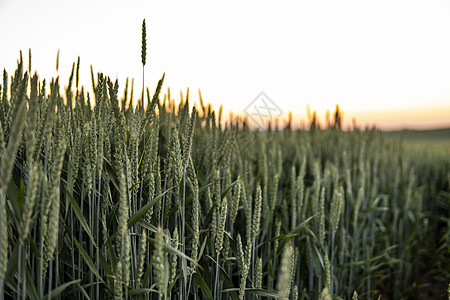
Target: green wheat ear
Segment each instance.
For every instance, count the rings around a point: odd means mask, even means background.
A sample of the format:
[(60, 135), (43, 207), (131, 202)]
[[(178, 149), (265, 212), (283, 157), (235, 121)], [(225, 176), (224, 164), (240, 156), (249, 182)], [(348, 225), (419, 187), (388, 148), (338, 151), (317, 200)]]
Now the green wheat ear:
[(141, 56), (141, 60), (144, 67), (146, 63), (147, 41), (146, 43), (146, 27), (145, 18), (143, 19), (142, 28), (142, 43)]
[(59, 67), (59, 62), (60, 50), (59, 48), (57, 52), (56, 63), (56, 70), (58, 73)]
[(146, 54), (147, 50), (146, 33), (146, 27), (145, 18), (143, 19), (142, 28), (142, 37), (141, 56), (141, 60), (143, 67), (143, 74), (142, 79), (143, 81), (141, 99), (141, 104), (143, 108), (144, 106), (144, 96), (145, 86), (145, 82), (144, 78), (145, 74)]

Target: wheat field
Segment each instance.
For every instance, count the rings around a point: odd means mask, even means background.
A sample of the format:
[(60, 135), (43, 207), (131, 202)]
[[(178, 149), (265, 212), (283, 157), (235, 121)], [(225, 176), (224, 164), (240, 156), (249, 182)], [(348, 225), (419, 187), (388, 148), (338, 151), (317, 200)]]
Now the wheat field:
[[(134, 92), (126, 80), (124, 96), (118, 96), (119, 83), (91, 68), (92, 90), (79, 85), (79, 60), (73, 66), (69, 82), (62, 92), (58, 78), (45, 81), (25, 68), (21, 53), (16, 71), (11, 76), (4, 70), (0, 99), (0, 299), (447, 299), (450, 280), (450, 155), (449, 148), (425, 147), (418, 153), (397, 140), (387, 139), (376, 129), (341, 130), (339, 121), (326, 129), (298, 130), (289, 123), (281, 127), (269, 126), (263, 130), (252, 129), (245, 118), (225, 119), (199, 96), (200, 103), (193, 106), (189, 93), (177, 100), (162, 91), (164, 74), (151, 94), (148, 88), (140, 91), (136, 107), (132, 106)], [(143, 26), (142, 65), (146, 62), (145, 21)]]

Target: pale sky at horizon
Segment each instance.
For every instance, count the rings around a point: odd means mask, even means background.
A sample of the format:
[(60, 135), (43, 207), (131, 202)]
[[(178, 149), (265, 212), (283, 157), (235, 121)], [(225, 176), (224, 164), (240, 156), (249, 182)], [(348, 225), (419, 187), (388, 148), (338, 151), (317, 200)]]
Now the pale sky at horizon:
[(190, 99), (198, 103), (198, 88), (202, 91), (203, 98), (217, 109), (222, 105), (227, 116), (229, 110), (239, 114), (263, 90), (281, 109), (285, 118), (290, 110), (294, 115), (294, 121), (306, 118), (306, 105), (317, 112), (322, 122), (327, 108), (332, 112), (337, 102), (344, 112), (344, 121), (349, 124), (354, 116), (359, 124), (375, 124), (381, 128), (426, 128), (450, 126), (450, 1), (441, 0), (413, 1), (380, 0), (376, 1), (349, 0), (335, 1), (278, 1), (232, 1), (225, 2), (203, 1), (127, 1), (56, 1), (26, 1), (0, 0), (0, 67), (12, 75), (21, 49), (27, 66), (29, 47), (32, 52), (32, 69), (37, 71), (41, 79), (58, 75), (55, 70), (56, 52), (60, 49), (60, 75), (63, 85), (67, 85), (72, 63), (81, 57), (80, 81), (91, 90), (89, 66), (115, 79), (117, 77), (123, 89), (127, 77), (135, 77), (135, 99), (142, 87), (142, 69), (140, 53), (142, 19), (146, 18), (148, 51), (144, 83), (153, 91), (161, 74), (166, 73), (163, 91), (170, 87), (172, 95), (178, 102), (180, 90), (190, 89)]

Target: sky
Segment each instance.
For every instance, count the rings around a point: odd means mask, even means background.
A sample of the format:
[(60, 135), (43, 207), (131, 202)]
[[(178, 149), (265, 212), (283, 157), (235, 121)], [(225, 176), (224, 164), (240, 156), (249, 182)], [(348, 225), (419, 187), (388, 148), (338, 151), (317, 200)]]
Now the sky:
[[(287, 118), (289, 112), (293, 113), (294, 125), (305, 123), (308, 107), (317, 114), (323, 125), (327, 109), (332, 112), (338, 103), (344, 114), (344, 123), (348, 127), (354, 117), (360, 126), (374, 125), (382, 129), (424, 129), (450, 126), (450, 0), (390, 0), (366, 1), (362, 0), (298, 1), (90, 1), (44, 0), (40, 1), (0, 0), (0, 67), (12, 74), (15, 69), (20, 49), (24, 54), (25, 65), (28, 65), (28, 48), (32, 53), (32, 69), (38, 72), (40, 78), (60, 77), (65, 86), (73, 63), (81, 56), (80, 78), (82, 83), (91, 90), (89, 67), (117, 79), (123, 89), (127, 77), (135, 79), (135, 95), (139, 95), (142, 85), (141, 42), (141, 25), (144, 18), (147, 24), (147, 63), (145, 67), (145, 84), (153, 92), (160, 77), (165, 72), (164, 92), (170, 87), (172, 96), (178, 102), (180, 91), (185, 95), (189, 86), (190, 101), (197, 102), (199, 88), (204, 100), (217, 109), (223, 104), (224, 112), (251, 116), (271, 106), (269, 117)], [(60, 52), (59, 72), (55, 67), (58, 48)], [(261, 104), (261, 93), (266, 102)]]

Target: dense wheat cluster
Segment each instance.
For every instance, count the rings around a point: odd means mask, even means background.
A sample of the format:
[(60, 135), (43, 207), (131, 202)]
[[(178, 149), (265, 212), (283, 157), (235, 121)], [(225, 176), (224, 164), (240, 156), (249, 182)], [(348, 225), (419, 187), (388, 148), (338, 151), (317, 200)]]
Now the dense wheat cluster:
[(47, 83), (25, 72), (21, 57), (17, 69), (11, 77), (4, 71), (0, 108), (0, 298), (123, 299), (357, 299), (446, 298), (450, 274), (450, 162), (448, 151), (431, 148), (419, 154), (411, 152), (399, 142), (386, 140), (381, 132), (374, 130), (343, 132), (338, 125), (325, 130), (295, 130), (290, 127), (250, 130), (246, 122), (238, 118), (226, 121), (201, 99), (197, 109), (191, 105), (188, 93), (176, 103), (169, 91), (162, 97), (163, 75), (152, 96), (147, 89), (136, 108), (131, 105), (133, 92), (126, 83), (124, 97), (118, 97), (118, 84), (102, 74), (92, 75), (92, 94), (78, 86), (79, 60), (63, 95), (57, 79)]

